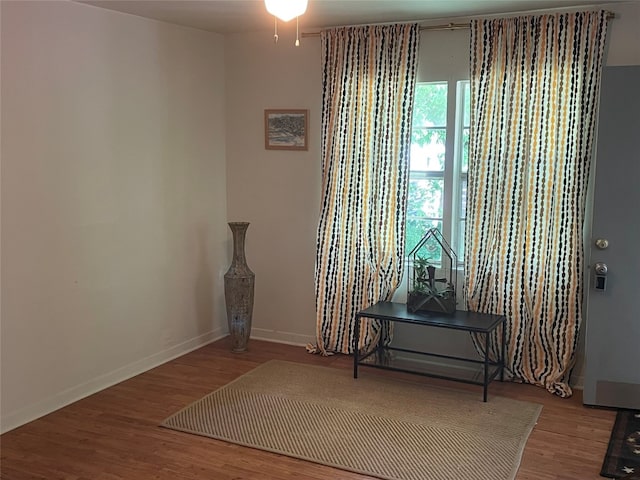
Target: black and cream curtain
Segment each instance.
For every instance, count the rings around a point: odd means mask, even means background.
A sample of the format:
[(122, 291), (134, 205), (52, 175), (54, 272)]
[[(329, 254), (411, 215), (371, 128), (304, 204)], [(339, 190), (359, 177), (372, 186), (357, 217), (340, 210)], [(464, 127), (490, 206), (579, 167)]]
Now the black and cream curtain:
[[(415, 84), (419, 30), (416, 24), (339, 28), (326, 30), (321, 33), (323, 76), (322, 145), (322, 198), (317, 240), (316, 273), (317, 349), (322, 353), (352, 353), (355, 312), (382, 300), (389, 300), (400, 282), (403, 269), (405, 219), (412, 107)], [(379, 342), (387, 342), (390, 332), (378, 321), (363, 321), (360, 333), (360, 348), (367, 349)]]
[(607, 23), (606, 12), (575, 13), (473, 21), (471, 27), (471, 133), (465, 256), (466, 262), (465, 289), (468, 309), (507, 316), (507, 365), (516, 380), (539, 385), (562, 397), (570, 396), (569, 376), (573, 365), (582, 314), (583, 288), (583, 227), (587, 186), (591, 162)]

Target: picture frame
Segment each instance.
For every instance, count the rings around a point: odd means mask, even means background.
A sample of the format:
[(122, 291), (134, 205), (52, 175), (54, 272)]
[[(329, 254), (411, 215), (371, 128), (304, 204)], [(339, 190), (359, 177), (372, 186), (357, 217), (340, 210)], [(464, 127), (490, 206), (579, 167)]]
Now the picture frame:
[(304, 109), (264, 109), (264, 115), (265, 137), (265, 149), (270, 150), (291, 150), (304, 151), (308, 150), (308, 110)]

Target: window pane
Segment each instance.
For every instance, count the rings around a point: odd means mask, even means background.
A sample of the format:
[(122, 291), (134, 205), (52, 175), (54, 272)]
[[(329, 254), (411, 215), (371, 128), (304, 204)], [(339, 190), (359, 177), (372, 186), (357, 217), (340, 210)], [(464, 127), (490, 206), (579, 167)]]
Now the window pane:
[(469, 150), (469, 146), (470, 136), (469, 128), (464, 128), (462, 138), (462, 154), (461, 171), (466, 174), (468, 170)]
[(463, 113), (464, 111), (463, 118), (463, 126), (467, 127), (470, 126), (470, 82), (465, 82), (464, 90)]
[(413, 116), (413, 124), (414, 128), (427, 126), (436, 127), (445, 127), (447, 115), (447, 83), (430, 83), (428, 84), (417, 84), (415, 94)]
[(445, 155), (446, 129), (433, 129), (421, 128), (412, 130), (410, 166), (411, 171), (443, 171), (445, 163)]
[(460, 181), (460, 218), (466, 218), (466, 212), (467, 190), (467, 177), (462, 177)]
[[(420, 241), (430, 228), (436, 228), (441, 231), (442, 229), (442, 221), (436, 220), (409, 218), (407, 222), (405, 254), (408, 255), (411, 251)], [(428, 244), (426, 245), (428, 253), (430, 251), (430, 258), (434, 263), (440, 261), (440, 254), (433, 248), (437, 245)], [(432, 253), (431, 250), (435, 250)]]
[[(438, 228), (451, 243), (459, 257), (463, 254), (459, 249), (463, 249), (464, 221), (466, 210), (467, 187), (466, 180), (469, 159), (470, 85), (468, 81), (457, 81), (455, 85), (457, 102), (448, 103), (448, 82), (423, 83), (416, 85), (411, 138), (410, 179), (409, 183), (406, 240), (405, 248), (408, 255), (430, 228)], [(429, 256), (434, 263), (440, 263), (442, 253), (436, 245), (425, 245), (419, 254)], [(446, 152), (447, 139), (455, 138), (455, 147), (453, 152)], [(455, 117), (455, 122), (447, 126), (447, 120)], [(453, 175), (448, 171), (449, 167), (453, 169)], [(451, 198), (452, 193), (458, 198)]]
[(464, 262), (464, 250), (465, 228), (465, 220), (461, 220), (459, 225), (458, 244), (457, 248), (455, 251), (458, 257), (459, 262)]
[(443, 215), (443, 186), (444, 182), (442, 178), (428, 178), (424, 179), (410, 179), (409, 183), (408, 202), (407, 213), (408, 217), (427, 217), (441, 219)]

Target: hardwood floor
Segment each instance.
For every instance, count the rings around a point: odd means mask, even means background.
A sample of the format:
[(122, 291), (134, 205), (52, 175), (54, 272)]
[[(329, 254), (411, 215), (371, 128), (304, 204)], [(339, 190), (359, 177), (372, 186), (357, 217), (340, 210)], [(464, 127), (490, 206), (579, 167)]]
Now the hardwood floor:
[[(325, 357), (307, 354), (305, 348), (251, 340), (249, 353), (231, 354), (229, 339), (223, 339), (107, 389), (0, 436), (0, 478), (8, 480), (41, 479), (89, 480), (146, 479), (196, 480), (205, 479), (334, 479), (355, 480), (372, 478), (283, 456), (157, 427), (162, 420), (176, 411), (270, 359), (278, 359), (343, 368), (352, 368), (352, 358), (340, 355)], [(600, 479), (599, 474), (615, 415), (613, 410), (582, 407), (580, 390), (571, 399), (560, 399), (535, 386), (495, 382), (489, 386), (489, 397), (497, 395), (544, 404), (542, 414), (528, 441), (516, 480), (581, 480)], [(476, 391), (481, 400), (481, 387), (412, 376), (420, 381)]]

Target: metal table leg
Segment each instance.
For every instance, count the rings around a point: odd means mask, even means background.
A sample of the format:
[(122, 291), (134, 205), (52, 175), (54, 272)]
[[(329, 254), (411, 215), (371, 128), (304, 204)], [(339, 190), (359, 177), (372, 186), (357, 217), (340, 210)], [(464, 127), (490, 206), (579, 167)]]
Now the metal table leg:
[(505, 358), (506, 338), (506, 320), (502, 322), (502, 334), (501, 357), (501, 370), (500, 381), (504, 381)]
[(484, 370), (484, 375), (483, 396), (483, 402), (487, 402), (488, 377), (489, 361), (489, 331), (485, 335), (485, 347)]
[(359, 340), (360, 320), (360, 316), (356, 314), (355, 321), (354, 343), (353, 347), (354, 365), (354, 371), (353, 375), (356, 380), (358, 377), (359, 349)]

